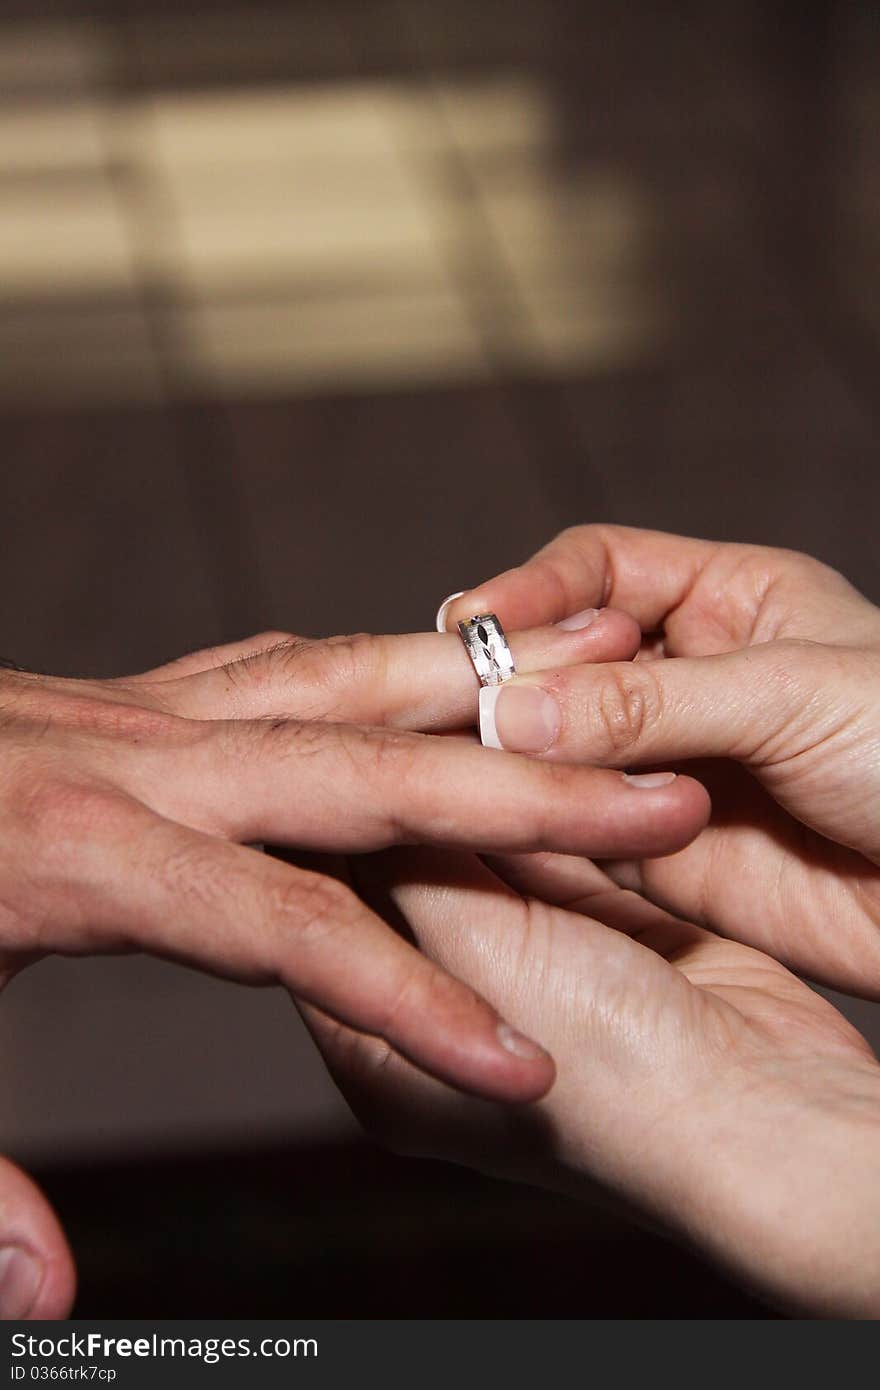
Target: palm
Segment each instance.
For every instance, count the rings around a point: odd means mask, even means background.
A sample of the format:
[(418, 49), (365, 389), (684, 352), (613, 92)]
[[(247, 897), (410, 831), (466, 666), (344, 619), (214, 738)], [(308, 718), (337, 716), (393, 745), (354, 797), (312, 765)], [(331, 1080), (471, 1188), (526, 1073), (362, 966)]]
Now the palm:
[(557, 1059), (558, 1082), (542, 1101), (522, 1112), (466, 1097), (427, 1077), (381, 1045), (313, 1015), (318, 1042), (357, 1113), (383, 1138), (407, 1150), (441, 1155), (498, 1174), (526, 1178), (570, 1190), (596, 1180), (625, 1194), (634, 1183), (646, 1144), (656, 1145), (664, 1131), (663, 1153), (676, 1155), (700, 1127), (723, 1126), (744, 1097), (784, 1092), (790, 1105), (820, 1089), (824, 1070), (855, 1091), (879, 1070), (868, 1045), (835, 1009), (773, 959), (744, 945), (719, 938), (614, 885), (602, 871), (586, 861), (557, 856), (531, 856), (497, 862), (498, 875), (476, 860), (417, 852), (372, 860), (366, 889), (402, 911), (422, 950), (477, 989), (545, 1044)]
[(880, 1217), (853, 1194), (874, 1192), (880, 1115), (880, 1069), (867, 1044), (835, 1009), (774, 960), (751, 947), (719, 938), (618, 887), (587, 860), (534, 855), (493, 864), (496, 874), (474, 858), (419, 851), (386, 855), (356, 868), (362, 891), (401, 915), (424, 951), (482, 993), (552, 1051), (557, 1063), (557, 1082), (541, 1102), (527, 1107), (504, 1107), (463, 1095), (421, 1073), (382, 1043), (305, 1011), (331, 1069), (356, 1112), (379, 1138), (404, 1152), (430, 1154), (591, 1199), (598, 1195), (689, 1240), (772, 1298), (801, 1310), (876, 1316), (876, 1292), (857, 1273), (880, 1245)]
[(880, 869), (863, 855), (823, 836), (788, 813), (749, 774), (734, 766), (716, 764), (695, 769), (712, 794), (713, 822), (694, 843), (665, 858), (611, 866), (612, 875), (620, 884), (637, 888), (671, 910), (684, 911), (712, 930), (767, 951), (796, 970), (842, 989), (870, 996), (880, 993)]

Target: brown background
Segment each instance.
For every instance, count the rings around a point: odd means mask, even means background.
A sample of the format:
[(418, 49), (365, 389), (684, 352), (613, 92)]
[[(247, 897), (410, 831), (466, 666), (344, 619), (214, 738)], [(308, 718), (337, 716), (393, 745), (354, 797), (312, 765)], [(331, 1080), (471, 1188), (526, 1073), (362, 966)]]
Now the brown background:
[[(427, 627), (441, 597), (519, 559), (566, 523), (597, 518), (807, 549), (838, 566), (880, 600), (876, 553), (880, 299), (880, 26), (873, 6), (752, 4), (468, 3), (464, 0), (323, 0), (319, 3), (29, 3), (0, 3), (0, 652), (27, 667), (76, 674), (116, 674), (269, 626), (309, 633)], [(45, 962), (12, 985), (0, 1015), (0, 1127), (7, 1150), (41, 1169), (73, 1234), (83, 1271), (82, 1315), (185, 1313), (738, 1315), (753, 1308), (683, 1254), (561, 1203), (420, 1164), (391, 1161), (362, 1145), (280, 991), (247, 992), (152, 961)], [(854, 1014), (878, 1038), (872, 1006)]]

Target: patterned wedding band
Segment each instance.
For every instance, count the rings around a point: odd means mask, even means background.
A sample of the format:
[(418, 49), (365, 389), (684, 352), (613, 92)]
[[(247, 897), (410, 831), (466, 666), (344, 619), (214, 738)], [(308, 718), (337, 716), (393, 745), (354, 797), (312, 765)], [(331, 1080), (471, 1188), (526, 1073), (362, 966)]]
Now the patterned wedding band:
[(495, 614), (485, 614), (472, 617), (458, 624), (458, 629), (482, 686), (498, 686), (515, 675), (515, 664), (501, 624)]

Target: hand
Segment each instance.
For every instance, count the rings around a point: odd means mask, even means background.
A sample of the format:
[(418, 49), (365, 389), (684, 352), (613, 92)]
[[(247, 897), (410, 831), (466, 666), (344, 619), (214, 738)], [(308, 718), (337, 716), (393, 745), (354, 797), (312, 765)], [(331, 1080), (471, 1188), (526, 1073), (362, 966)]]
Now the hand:
[(633, 614), (646, 635), (639, 661), (545, 672), (509, 683), (483, 719), (488, 739), (510, 748), (530, 749), (545, 760), (587, 761), (604, 766), (678, 765), (689, 759), (729, 760), (695, 768), (713, 796), (712, 824), (694, 843), (671, 857), (631, 860), (608, 867), (617, 881), (639, 890), (675, 913), (767, 951), (811, 978), (853, 993), (880, 997), (880, 612), (838, 574), (806, 556), (761, 547), (721, 544), (611, 526), (586, 526), (565, 532), (525, 565), (490, 581), (449, 607), (449, 622), (472, 608), (495, 610), (511, 626), (550, 622), (584, 606), (609, 602)]
[[(409, 732), (460, 727), (473, 712), (477, 680), (457, 636), (363, 637), (316, 642), (267, 633), (243, 645), (197, 654), (145, 676), (112, 682), (59, 680), (11, 671), (0, 672), (0, 982), (45, 953), (82, 954), (145, 950), (251, 984), (279, 983), (361, 1030), (381, 1036), (420, 1067), (468, 1089), (509, 1100), (534, 1098), (551, 1084), (554, 1065), (545, 1052), (503, 1025), (487, 1003), (419, 954), (336, 880), (271, 859), (245, 846), (252, 840), (346, 852), (413, 840), (499, 850), (557, 843), (582, 852), (660, 851), (682, 845), (706, 821), (706, 793), (684, 778), (668, 789), (639, 789), (615, 773), (547, 767), (485, 751), (476, 743)], [(72, 1300), (73, 1270), (67, 1247), (51, 1212), (23, 1173), (0, 1165), (0, 1314), (61, 1317)], [(527, 664), (632, 656), (639, 631), (624, 615), (609, 613), (578, 633), (552, 628), (511, 638), (515, 653)]]
[(880, 1199), (876, 1182), (880, 1132), (880, 1069), (867, 1044), (832, 1006), (770, 957), (691, 925), (613, 883), (601, 870), (581, 859), (553, 856), (493, 859), (489, 868), (472, 857), (397, 850), (353, 862), (359, 888), (378, 903), (388, 897), (426, 954), (470, 984), (552, 1052), (557, 1062), (557, 1083), (535, 1106), (504, 1106), (462, 1095), (419, 1072), (390, 1048), (308, 1009), (305, 1013), (336, 1079), (358, 1115), (379, 1139), (402, 1152), (432, 1155), (590, 1198), (596, 1186), (710, 1256), (772, 1300), (797, 1313), (846, 1317), (880, 1316)]

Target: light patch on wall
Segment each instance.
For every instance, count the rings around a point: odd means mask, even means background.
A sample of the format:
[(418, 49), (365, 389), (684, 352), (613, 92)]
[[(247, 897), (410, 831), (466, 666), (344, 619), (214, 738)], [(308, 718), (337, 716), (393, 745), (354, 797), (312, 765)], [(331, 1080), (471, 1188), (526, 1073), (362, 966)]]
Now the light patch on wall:
[(407, 106), (404, 94), (364, 84), (321, 91), (157, 99), (147, 108), (142, 149), (151, 177), (163, 186), (173, 225), (169, 259), (161, 269), (185, 291), (213, 297), (305, 282), (314, 289), (315, 278), (362, 286), (377, 278), (394, 283), (414, 277), (435, 284), (444, 274), (437, 238), (436, 210), (408, 169), (400, 147), (400, 130)]
[(552, 90), (537, 81), (498, 75), (438, 84), (409, 80), (147, 94), (7, 105), (0, 113), (0, 309), (0, 389), (7, 397), (151, 399), (160, 380), (173, 383), (177, 394), (220, 395), (371, 390), (485, 377), (509, 369), (554, 373), (610, 369), (655, 352), (666, 316), (652, 267), (653, 219), (649, 198), (621, 173), (558, 158), (563, 136)]

